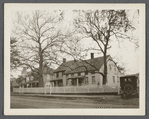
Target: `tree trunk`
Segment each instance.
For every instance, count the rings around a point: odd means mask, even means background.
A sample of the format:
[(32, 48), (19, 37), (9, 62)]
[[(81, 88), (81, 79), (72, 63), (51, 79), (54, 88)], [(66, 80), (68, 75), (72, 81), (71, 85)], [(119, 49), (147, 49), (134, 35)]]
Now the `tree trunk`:
[(39, 77), (39, 87), (43, 87), (43, 76), (41, 74)]
[(43, 87), (43, 58), (42, 53), (41, 44), (39, 44), (39, 54), (40, 58), (39, 65), (39, 87)]
[(39, 87), (43, 87), (43, 73), (42, 69), (43, 71), (42, 64), (42, 60), (40, 60), (40, 62), (39, 66), (40, 64), (39, 69)]
[(43, 87), (43, 71), (42, 62), (43, 62), (41, 57), (39, 67), (39, 87)]
[(106, 56), (107, 52), (106, 54), (106, 49), (105, 47), (104, 58), (104, 73), (103, 80), (103, 84), (106, 84), (107, 80), (107, 62), (106, 59), (107, 61)]

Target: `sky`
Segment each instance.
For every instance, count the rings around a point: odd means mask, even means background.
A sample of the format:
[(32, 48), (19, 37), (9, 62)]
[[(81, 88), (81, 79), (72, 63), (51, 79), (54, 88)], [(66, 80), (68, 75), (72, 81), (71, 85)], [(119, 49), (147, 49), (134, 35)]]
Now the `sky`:
[[(120, 42), (120, 47), (119, 44), (117, 41), (113, 41), (111, 44), (112, 47), (108, 50), (108, 55), (109, 55), (113, 58), (115, 62), (118, 62), (118, 65), (124, 67), (126, 71), (125, 73), (128, 74), (138, 73), (139, 71), (139, 48), (136, 48), (135, 44), (129, 41), (130, 40), (126, 40), (121, 43)], [(93, 43), (95, 42), (89, 39), (88, 39), (84, 42), (83, 43), (84, 47), (87, 47), (94, 44), (95, 45), (93, 46), (98, 48), (96, 43)], [(102, 54), (100, 55), (95, 52), (92, 53), (94, 53), (94, 57), (98, 57), (103, 55)], [(90, 53), (92, 52), (89, 52), (87, 58), (88, 60), (90, 57)]]
[[(120, 42), (120, 45), (114, 37), (111, 43), (111, 47), (112, 46), (108, 53), (119, 65), (125, 68), (126, 72), (126, 74), (138, 73), (139, 71), (139, 48), (136, 48), (135, 44), (129, 41), (129, 39), (126, 39)], [(72, 11), (67, 10), (65, 13), (64, 20), (60, 27), (65, 29), (69, 29), (72, 24), (72, 20), (74, 16), (73, 17)], [(97, 44), (92, 40), (88, 38), (89, 39), (82, 40), (81, 42), (82, 46), (87, 48), (88, 47), (92, 46), (97, 47)], [(136, 20), (134, 23), (136, 27), (136, 30), (132, 33), (135, 39), (135, 36), (137, 39), (139, 31), (138, 24), (138, 23)], [(19, 71), (15, 71), (12, 73), (15, 78), (17, 78), (21, 73), (22, 68), (20, 68)], [(130, 19), (132, 19), (131, 17), (133, 16), (134, 10), (130, 11), (128, 15), (129, 15)], [(14, 20), (16, 16), (15, 17), (15, 12), (17, 11), (13, 11), (12, 18)], [(89, 59), (90, 57), (90, 52), (89, 52), (87, 57), (85, 58)], [(95, 57), (99, 57), (100, 55), (95, 53), (94, 56)], [(67, 56), (67, 61), (72, 59), (68, 57)], [(27, 11), (26, 13), (30, 12), (31, 11)]]
[[(118, 43), (118, 40), (116, 38), (112, 38), (112, 42), (109, 44), (112, 46), (108, 53), (120, 66), (124, 67), (126, 71), (125, 73), (128, 74), (138, 73), (139, 71), (139, 48), (136, 48), (136, 44), (133, 44), (135, 43), (129, 41), (129, 39), (123, 39), (125, 40), (120, 39)], [(133, 25), (134, 25), (136, 29), (131, 32), (128, 33), (128, 36), (131, 36), (133, 40), (134, 39), (138, 39), (139, 37), (139, 20), (138, 11), (136, 10), (127, 10), (127, 14), (129, 19), (132, 21), (133, 21)], [(97, 44), (92, 40), (88, 38), (88, 39), (83, 40), (81, 41), (82, 47), (88, 47), (93, 46), (97, 48), (98, 48)], [(66, 21), (68, 21), (64, 23), (68, 24), (65, 26), (68, 27), (72, 24), (71, 23), (69, 24), (67, 23), (73, 19), (70, 17), (74, 17), (74, 15), (72, 13), (72, 11), (67, 11), (66, 17)], [(94, 56), (97, 57), (101, 56), (95, 52)], [(87, 58), (88, 60), (90, 57), (90, 53), (92, 52), (89, 52)]]

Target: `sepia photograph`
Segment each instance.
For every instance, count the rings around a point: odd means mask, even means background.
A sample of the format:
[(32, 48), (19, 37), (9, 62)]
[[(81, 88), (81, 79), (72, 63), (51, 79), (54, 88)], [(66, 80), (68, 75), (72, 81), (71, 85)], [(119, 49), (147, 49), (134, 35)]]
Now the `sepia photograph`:
[(5, 4), (4, 17), (4, 65), (4, 110), (6, 115), (145, 115), (145, 33), (145, 4), (38, 4), (16, 4), (9, 3)]

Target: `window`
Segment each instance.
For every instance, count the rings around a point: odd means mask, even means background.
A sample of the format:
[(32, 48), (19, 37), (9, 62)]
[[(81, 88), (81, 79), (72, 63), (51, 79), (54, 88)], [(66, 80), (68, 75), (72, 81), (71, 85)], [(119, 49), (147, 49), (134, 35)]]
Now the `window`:
[(113, 83), (115, 83), (115, 76), (113, 76)]
[(59, 77), (59, 73), (57, 71), (56, 75), (57, 79)]
[(127, 82), (127, 79), (125, 77), (124, 81)]
[(85, 75), (88, 75), (88, 71), (87, 72), (86, 70)]
[(132, 79), (130, 78), (127, 79), (129, 80), (127, 81), (132, 82)]
[(88, 84), (88, 77), (85, 77), (85, 84)]
[(96, 76), (92, 76), (92, 84), (96, 84), (95, 77)]
[(78, 76), (81, 76), (81, 73), (79, 71)]
[(73, 77), (74, 75), (72, 72), (71, 76)]

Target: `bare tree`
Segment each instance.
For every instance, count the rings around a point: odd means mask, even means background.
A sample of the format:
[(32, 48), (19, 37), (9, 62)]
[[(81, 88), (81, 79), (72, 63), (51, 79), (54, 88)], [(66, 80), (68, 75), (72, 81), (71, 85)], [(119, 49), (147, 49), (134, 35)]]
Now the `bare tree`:
[(113, 39), (118, 39), (119, 41), (122, 39), (130, 39), (130, 38), (126, 33), (135, 29), (132, 24), (128, 18), (127, 13), (125, 10), (92, 10), (83, 11), (77, 10), (79, 11), (74, 11), (77, 12), (79, 17), (76, 19), (75, 20), (75, 25), (78, 30), (79, 28), (79, 34), (82, 34), (82, 36), (90, 38), (97, 44), (98, 48), (89, 48), (89, 49), (98, 51), (99, 52), (103, 54), (104, 60), (104, 73), (100, 72), (99, 72), (103, 77), (103, 83), (104, 85), (107, 81), (107, 60), (106, 60), (108, 48), (109, 49), (111, 48), (110, 43)]
[(17, 22), (14, 23), (13, 36), (14, 34), (19, 42), (19, 44), (18, 46), (21, 52), (20, 57), (19, 57), (21, 62), (20, 65), (26, 66), (30, 68), (30, 69), (38, 74), (39, 80), (39, 87), (42, 87), (43, 85), (43, 67), (46, 63), (50, 63), (57, 60), (56, 53), (62, 41), (62, 35), (60, 30), (58, 30), (58, 26), (61, 21), (63, 18), (63, 12), (61, 11), (54, 11), (50, 13), (46, 11), (41, 11), (37, 10), (30, 13), (24, 15), (24, 11), (23, 13), (18, 12), (17, 15)]
[(17, 42), (16, 38), (12, 37), (10, 39), (10, 55), (11, 59), (10, 57), (11, 61), (10, 59), (11, 64), (10, 68), (11, 66), (11, 71), (17, 69), (18, 65), (19, 67), (20, 61), (19, 56), (20, 52), (17, 48), (16, 45), (17, 47)]

